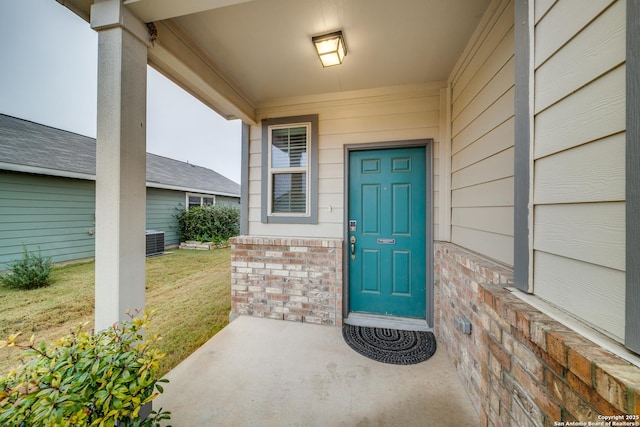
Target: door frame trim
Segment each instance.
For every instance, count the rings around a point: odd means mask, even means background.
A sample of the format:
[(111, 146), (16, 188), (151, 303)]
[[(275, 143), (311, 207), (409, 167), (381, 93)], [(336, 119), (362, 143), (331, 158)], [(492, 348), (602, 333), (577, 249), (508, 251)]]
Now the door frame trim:
[(350, 313), (349, 294), (350, 285), (349, 276), (348, 241), (347, 243), (349, 214), (349, 159), (351, 151), (365, 151), (381, 149), (424, 147), (425, 151), (426, 178), (425, 187), (425, 215), (427, 235), (425, 252), (426, 256), (426, 281), (425, 285), (426, 303), (426, 322), (430, 328), (434, 328), (434, 274), (433, 270), (434, 260), (434, 233), (433, 210), (433, 147), (434, 141), (431, 137), (427, 139), (391, 141), (359, 144), (347, 144), (343, 146), (344, 152), (344, 160), (343, 217), (343, 301), (342, 313), (343, 321), (348, 318)]

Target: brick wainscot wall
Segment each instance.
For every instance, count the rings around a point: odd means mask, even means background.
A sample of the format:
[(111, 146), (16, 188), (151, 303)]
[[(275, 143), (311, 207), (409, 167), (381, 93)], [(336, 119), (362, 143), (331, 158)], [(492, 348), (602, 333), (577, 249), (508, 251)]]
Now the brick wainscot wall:
[(246, 315), (337, 326), (342, 325), (342, 239), (295, 239), (247, 236), (240, 236), (230, 240), (232, 250), (231, 269), (231, 316)]
[[(482, 426), (494, 426), (638, 425), (632, 417), (640, 414), (640, 369), (590, 341), (521, 300), (508, 288), (512, 282), (512, 270), (452, 244), (435, 242), (435, 257), (436, 337), (445, 343), (480, 415)], [(455, 316), (463, 316), (472, 323), (472, 332), (468, 336), (455, 328)]]
[[(435, 332), (438, 340), (453, 360), (479, 415), (479, 426), (529, 426), (610, 425), (635, 425), (632, 420), (625, 420), (625, 416), (640, 415), (640, 369), (594, 343), (518, 298), (511, 288), (513, 274), (510, 268), (449, 243), (435, 242), (434, 276), (435, 284)], [(231, 240), (232, 250), (231, 288), (232, 316), (247, 315), (338, 326), (342, 325), (343, 263), (342, 239), (295, 239), (241, 236)], [(455, 326), (457, 318), (465, 318), (472, 324), (471, 334), (465, 334)]]

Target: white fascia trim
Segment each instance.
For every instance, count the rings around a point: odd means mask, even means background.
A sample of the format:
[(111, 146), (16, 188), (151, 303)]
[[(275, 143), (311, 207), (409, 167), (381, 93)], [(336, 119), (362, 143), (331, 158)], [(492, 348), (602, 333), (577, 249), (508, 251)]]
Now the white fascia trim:
[[(0, 162), (0, 170), (40, 175), (96, 181), (96, 176), (91, 174), (82, 173), (45, 168), (32, 166)], [(147, 181), (145, 185), (149, 188), (153, 188), (173, 190), (187, 192), (193, 192), (198, 193), (240, 198), (241, 195), (223, 192), (213, 192), (209, 190), (204, 190), (195, 188), (156, 183)]]
[(45, 168), (33, 166), (14, 164), (10, 163), (0, 162), (0, 170), (5, 170), (32, 174), (53, 176), (77, 179), (90, 180), (95, 181), (95, 175), (83, 173), (68, 171)]
[(236, 194), (221, 192), (217, 192), (213, 191), (187, 187), (183, 187), (153, 182), (147, 182), (147, 187), (152, 188), (172, 190), (187, 192), (192, 193), (197, 193), (201, 195), (214, 195), (240, 198), (240, 195)]
[(148, 22), (158, 21), (211, 10), (245, 2), (250, 0), (183, 0), (179, 1), (171, 0), (125, 0), (123, 4), (128, 7), (131, 11), (143, 21)]

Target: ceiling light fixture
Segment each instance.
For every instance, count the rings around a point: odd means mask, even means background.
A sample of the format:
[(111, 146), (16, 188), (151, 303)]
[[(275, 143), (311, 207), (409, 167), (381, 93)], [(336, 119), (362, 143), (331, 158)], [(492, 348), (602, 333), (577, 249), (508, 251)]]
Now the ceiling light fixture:
[(324, 67), (328, 67), (342, 64), (343, 60), (347, 53), (347, 50), (342, 31), (337, 31), (328, 34), (312, 37), (312, 41), (316, 49), (319, 58), (323, 66)]

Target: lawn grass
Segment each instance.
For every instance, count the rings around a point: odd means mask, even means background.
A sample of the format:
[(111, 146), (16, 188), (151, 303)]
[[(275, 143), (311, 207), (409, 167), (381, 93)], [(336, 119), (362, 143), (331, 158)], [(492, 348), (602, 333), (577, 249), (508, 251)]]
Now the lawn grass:
[[(146, 259), (146, 309), (157, 309), (147, 334), (157, 334), (163, 338), (156, 344), (160, 350), (167, 353), (161, 364), (162, 375), (179, 363), (227, 324), (230, 307), (230, 251), (228, 248), (209, 251), (175, 250), (166, 255)], [(65, 335), (79, 323), (88, 322), (87, 331), (94, 327), (94, 262), (53, 268), (51, 287), (29, 290), (17, 290), (0, 285), (0, 340), (13, 333), (21, 332), (25, 341), (34, 333), (38, 341), (52, 342)], [(0, 376), (19, 363), (21, 353), (14, 349), (1, 349), (0, 354)]]

